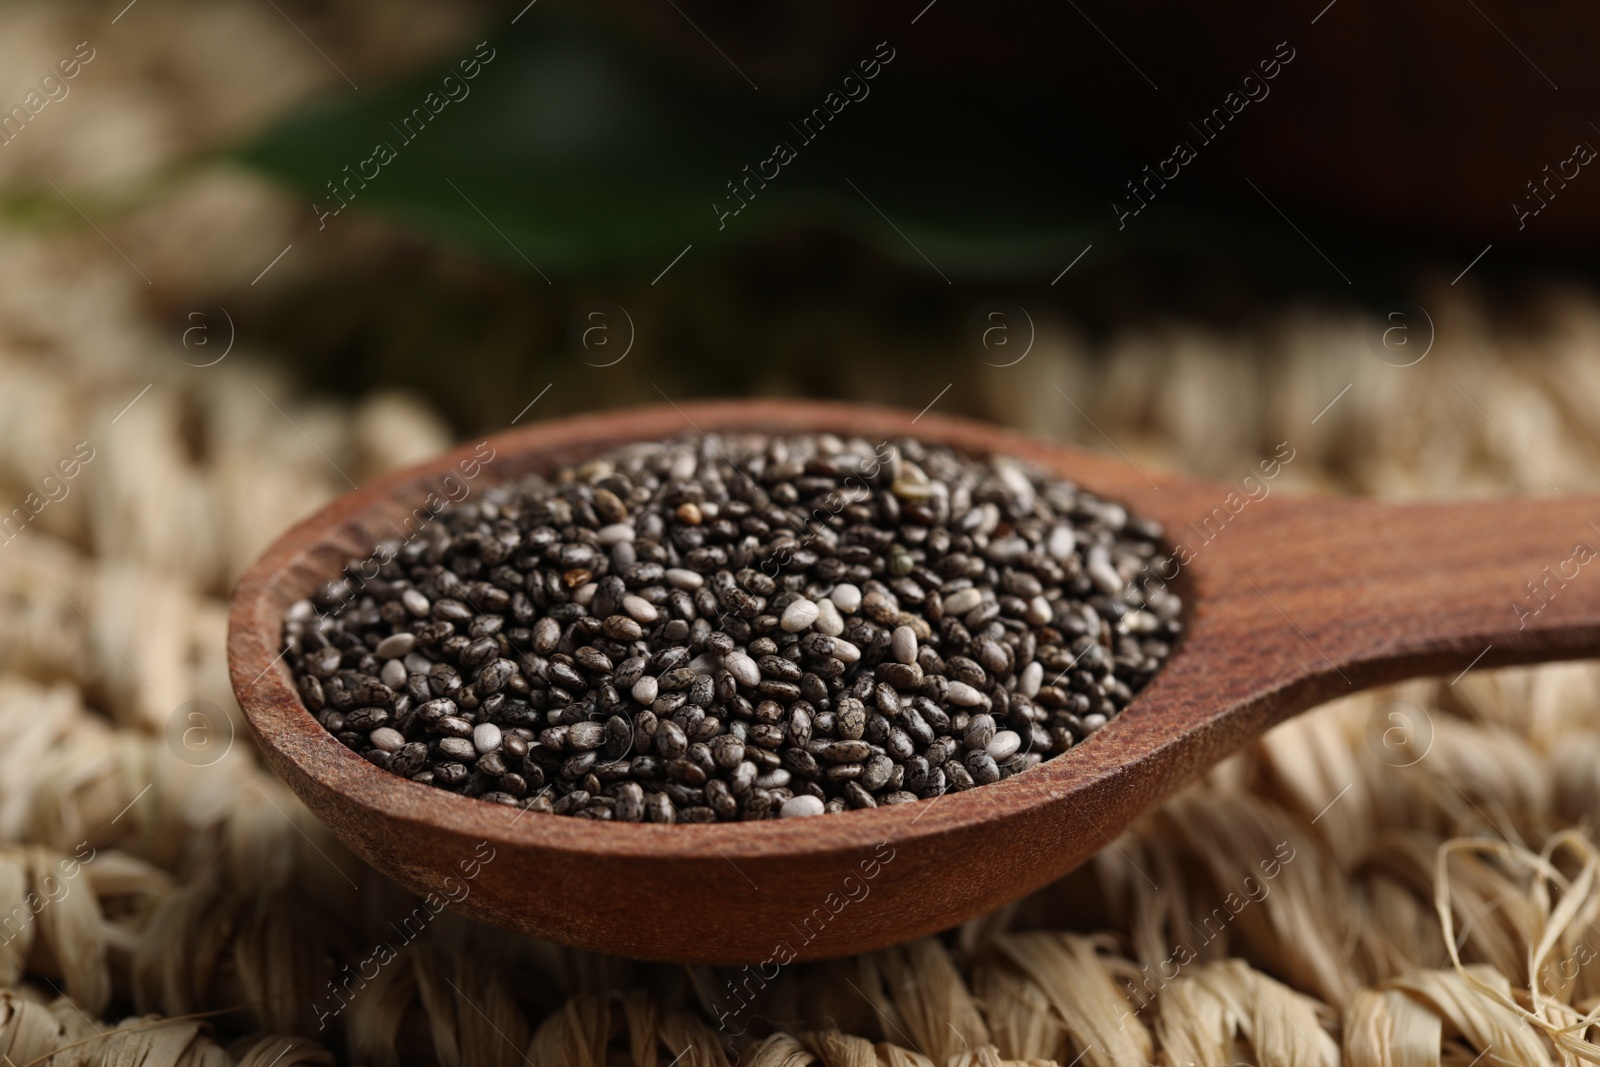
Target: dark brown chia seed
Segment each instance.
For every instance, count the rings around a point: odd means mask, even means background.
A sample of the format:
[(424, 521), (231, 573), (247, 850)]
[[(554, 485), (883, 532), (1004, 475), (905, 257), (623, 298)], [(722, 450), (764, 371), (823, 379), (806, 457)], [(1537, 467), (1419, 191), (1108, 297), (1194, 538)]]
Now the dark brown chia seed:
[(1180, 631), (1181, 602), (1155, 575), (1169, 570), (1157, 525), (1007, 458), (980, 460), (912, 440), (880, 443), (815, 436), (727, 435), (627, 446), (547, 478), (532, 475), (447, 507), (403, 541), (387, 541), (286, 615), (286, 655), (307, 708), (340, 740), (378, 766), (428, 785), (534, 811), (634, 822), (706, 822), (820, 814), (909, 802), (1001, 781), (1066, 750), (1111, 720), (1158, 671)]

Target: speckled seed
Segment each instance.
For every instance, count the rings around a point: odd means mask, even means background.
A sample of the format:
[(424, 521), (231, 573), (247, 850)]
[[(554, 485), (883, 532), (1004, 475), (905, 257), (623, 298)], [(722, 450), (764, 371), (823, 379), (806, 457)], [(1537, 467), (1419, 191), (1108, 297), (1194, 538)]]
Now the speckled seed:
[(834, 586), (829, 598), (837, 609), (845, 615), (855, 614), (860, 609), (862, 598), (862, 593), (856, 585), (849, 583), (840, 583)]
[(648, 822), (660, 824), (673, 824), (676, 820), (676, 811), (670, 799), (666, 794), (657, 792), (648, 794), (645, 801), (645, 818)]
[(1037, 696), (1043, 681), (1044, 670), (1042, 664), (1037, 661), (1032, 661), (1026, 666), (1021, 673), (1018, 684), (1018, 690), (1025, 696), (1031, 698)]
[(473, 745), (480, 754), (485, 754), (495, 751), (502, 745), (502, 732), (499, 727), (491, 723), (481, 723), (474, 728), (473, 735)]
[(999, 780), (1001, 776), (995, 760), (985, 751), (980, 750), (967, 753), (965, 760), (965, 768), (970, 775), (974, 783), (978, 785), (990, 784)]
[(822, 743), (820, 754), (825, 762), (837, 764), (852, 763), (860, 763), (872, 755), (872, 747), (868, 742), (860, 740), (840, 740)]
[(641, 786), (636, 782), (626, 781), (617, 787), (615, 816), (616, 820), (634, 822), (643, 821), (645, 814), (644, 794)]
[(902, 625), (896, 627), (892, 633), (890, 647), (892, 654), (897, 661), (904, 664), (910, 664), (916, 661), (918, 647), (918, 643), (915, 631), (909, 625)]
[(900, 479), (892, 483), (891, 490), (894, 495), (909, 502), (923, 501), (932, 496), (932, 486), (924, 482), (918, 482), (907, 479)]
[(1003, 763), (1013, 757), (1021, 748), (1022, 740), (1019, 734), (1010, 730), (1001, 730), (996, 732), (986, 747), (987, 754), (997, 763)]
[(1119, 630), (1126, 633), (1148, 634), (1156, 630), (1159, 626), (1159, 620), (1152, 612), (1141, 610), (1135, 610), (1124, 616), (1119, 624)]
[(604, 724), (595, 722), (583, 721), (567, 726), (566, 743), (571, 749), (581, 752), (591, 751), (598, 748), (604, 741)]
[(402, 658), (411, 652), (415, 646), (416, 639), (414, 634), (409, 632), (400, 632), (383, 639), (374, 650), (374, 655), (380, 659), (389, 659)]
[(845, 740), (860, 740), (864, 734), (867, 718), (865, 708), (861, 701), (850, 697), (840, 699), (836, 725), (838, 735)]
[(515, 664), (505, 659), (496, 659), (483, 667), (474, 685), (474, 689), (479, 697), (488, 697), (504, 688), (516, 670)]
[(785, 631), (796, 633), (806, 630), (819, 618), (820, 610), (817, 604), (807, 599), (802, 598), (794, 601), (785, 608), (781, 618), (781, 626)]
[(650, 623), (656, 621), (659, 615), (655, 607), (641, 597), (633, 595), (624, 596), (621, 603), (623, 611), (634, 620), (640, 623)]
[(638, 679), (631, 688), (631, 694), (634, 700), (641, 704), (646, 705), (653, 703), (657, 698), (659, 687), (658, 679), (647, 675)]
[(561, 626), (555, 619), (548, 617), (543, 617), (535, 625), (533, 631), (534, 650), (544, 655), (554, 651), (561, 637)]
[(380, 727), (370, 732), (369, 739), (376, 748), (386, 752), (397, 752), (406, 745), (405, 737), (398, 731), (390, 727)]
[(944, 598), (943, 604), (946, 615), (963, 615), (977, 607), (982, 602), (982, 592), (973, 586), (956, 592)]
[(725, 781), (719, 778), (711, 778), (704, 788), (708, 806), (722, 819), (727, 820), (734, 819), (738, 812), (738, 801)]
[(673, 720), (665, 720), (658, 724), (653, 741), (656, 754), (669, 761), (681, 758), (687, 750), (688, 744), (684, 731)]
[(614, 614), (605, 618), (602, 623), (602, 631), (606, 636), (619, 641), (633, 641), (640, 640), (643, 636), (643, 631), (639, 623), (630, 616), (623, 614)]
[(1012, 494), (1019, 510), (1024, 513), (1032, 510), (1036, 495), (1033, 485), (1021, 468), (1014, 461), (997, 459), (991, 465)]
[(340, 650), (335, 647), (328, 647), (310, 654), (307, 658), (307, 670), (313, 675), (320, 678), (330, 677), (338, 670), (341, 658)]
[(387, 686), (395, 690), (399, 690), (405, 686), (408, 676), (404, 663), (398, 659), (390, 659), (383, 666), (380, 672), (380, 680)]
[(758, 788), (768, 789), (785, 787), (790, 783), (792, 776), (790, 771), (782, 768), (778, 768), (757, 777), (755, 784)]
[(1108, 596), (1115, 596), (1120, 590), (1123, 584), (1121, 577), (1112, 566), (1108, 555), (1103, 546), (1098, 545), (1088, 550), (1085, 571), (1098, 590)]
[(843, 783), (843, 791), (847, 804), (854, 809), (877, 808), (877, 802), (866, 789), (861, 786), (858, 781), (850, 780)]
[(737, 737), (730, 734), (725, 734), (711, 740), (709, 747), (713, 760), (717, 766), (727, 770), (735, 768), (743, 761), (746, 749), (745, 743)]
[(884, 787), (892, 776), (895, 764), (889, 756), (882, 754), (875, 754), (865, 762), (863, 772), (857, 780), (863, 788), (874, 792)]
[(996, 731), (994, 719), (989, 714), (980, 714), (972, 716), (963, 735), (963, 745), (970, 750), (984, 750), (995, 737)]
[(702, 587), (705, 579), (697, 572), (681, 568), (670, 568), (665, 571), (665, 578), (667, 582), (677, 588), (688, 591), (692, 591)]
[(980, 691), (967, 683), (956, 681), (950, 681), (946, 691), (946, 698), (951, 704), (963, 707), (972, 707), (981, 705), (984, 701), (984, 696)]
[(470, 741), (462, 738), (448, 737), (438, 740), (437, 745), (439, 754), (447, 760), (454, 762), (462, 762), (471, 760), (477, 755)]
[(780, 818), (808, 817), (822, 815), (825, 809), (824, 802), (818, 798), (805, 793), (790, 798), (783, 802), (779, 810)]
[(1049, 556), (1059, 562), (1064, 562), (1073, 555), (1076, 545), (1076, 539), (1073, 529), (1063, 523), (1052, 528), (1047, 540), (1046, 550)]
[(739, 684), (752, 688), (761, 682), (761, 673), (755, 661), (745, 653), (734, 651), (723, 656), (723, 665)]

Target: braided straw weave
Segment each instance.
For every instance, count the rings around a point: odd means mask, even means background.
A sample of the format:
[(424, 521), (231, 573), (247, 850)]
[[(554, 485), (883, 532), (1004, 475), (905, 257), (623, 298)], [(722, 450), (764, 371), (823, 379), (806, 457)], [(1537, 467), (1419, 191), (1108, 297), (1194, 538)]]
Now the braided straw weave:
[[(413, 398), (376, 394), (353, 406), (296, 396), (245, 344), (213, 368), (186, 367), (144, 303), (147, 287), (92, 229), (72, 223), (46, 232), (0, 227), (0, 515), (9, 515), (81, 441), (94, 457), (0, 552), (0, 1048), (6, 1067), (57, 1065), (535, 1064), (539, 1067), (809, 1067), (988, 1067), (1017, 1062), (1104, 1067), (1413, 1067), (1600, 1062), (1590, 1031), (1600, 1009), (1600, 854), (1589, 829), (1600, 816), (1600, 675), (1587, 665), (1482, 673), (1354, 697), (1289, 722), (1156, 812), (1066, 880), (945, 935), (845, 960), (786, 967), (776, 974), (631, 963), (510, 936), (442, 912), (415, 936), (396, 936), (418, 903), (345, 852), (255, 758), (228, 690), (223, 651), (227, 589), (277, 531), (368, 476), (430, 455), (448, 442), (440, 422)], [(1297, 451), (1272, 491), (1294, 486), (1391, 496), (1594, 487), (1600, 459), (1600, 301), (1556, 288), (1523, 300), (1510, 326), (1493, 317), (1465, 284), (1423, 294), (1447, 349), (1407, 369), (1383, 365), (1368, 350), (1372, 322), (1346, 312), (1298, 308), (1228, 335), (1172, 323), (1126, 333), (1098, 348), (1041, 318), (1035, 347), (1013, 367), (953, 369), (966, 405), (1006, 424), (1103, 449), (1106, 435), (1132, 460), (1236, 479), (1283, 440)], [(243, 134), (337, 76), (278, 15), (257, 4), (146, 2), (107, 37), (107, 13), (85, 4), (29, 5), (8, 16), (0, 69), (43, 72), (69, 42), (91, 36), (101, 51), (69, 101), (51, 107), (0, 161), (0, 181), (104, 187)], [(181, 289), (247, 285), (305, 212), (259, 184), (217, 167), (109, 227), (148, 272)], [(462, 26), (451, 5), (407, 2), (298, 11), (319, 39), (375, 42), (368, 55), (337, 54), (361, 78), (424, 53)], [(190, 701), (209, 701), (234, 716), (237, 738), (217, 764), (192, 767), (169, 740)], [(1425, 708), (1432, 739), (1422, 760), (1397, 768), (1368, 740), (1394, 698)], [(871, 360), (839, 359), (841, 389), (867, 400), (889, 394)], [(701, 913), (661, 921), (715, 922), (715, 900)]]
[[(221, 762), (198, 768), (178, 758), (167, 731), (191, 699), (235, 710), (224, 677), (224, 593), (273, 532), (361, 478), (444, 447), (442, 427), (413, 400), (379, 395), (352, 407), (294, 398), (246, 353), (199, 373), (165, 356), (136, 304), (89, 295), (127, 287), (115, 271), (61, 256), (57, 242), (9, 237), (0, 251), (0, 493), (17, 502), (81, 439), (95, 450), (69, 490), (0, 549), (0, 904), (0, 1051), (10, 1064), (478, 1064), (898, 1067), (1044, 1062), (1102, 1067), (1281, 1064), (1310, 1067), (1600, 1061), (1589, 1031), (1600, 1003), (1600, 853), (1587, 829), (1600, 807), (1600, 674), (1582, 665), (1477, 674), (1354, 697), (1288, 723), (1155, 813), (1072, 877), (942, 937), (770, 974), (623, 962), (503, 934), (443, 912), (417, 936), (394, 936), (417, 902), (353, 858), (259, 765), (242, 730)], [(1483, 330), (1450, 367), (1423, 362), (1406, 388), (1358, 342), (1363, 324), (1302, 311), (1251, 337), (1212, 337), (1174, 325), (1118, 342), (1115, 362), (1052, 334), (987, 401), (994, 417), (1088, 443), (1094, 431), (1022, 400), (1064, 382), (1139, 463), (1181, 456), (1188, 468), (1226, 476), (1284, 437), (1298, 449), (1284, 480), (1386, 494), (1535, 485), (1542, 474), (1581, 486), (1600, 440), (1600, 387), (1575, 356), (1600, 344), (1600, 307), (1569, 295), (1547, 301), (1514, 337)], [(1402, 697), (1427, 710), (1433, 740), (1414, 766), (1392, 767), (1367, 740), (1379, 705)], [(1350, 395), (1313, 425), (1315, 410), (1352, 379)], [(1479, 412), (1453, 398), (1450, 381), (1478, 397)], [(94, 338), (132, 338), (110, 355)]]

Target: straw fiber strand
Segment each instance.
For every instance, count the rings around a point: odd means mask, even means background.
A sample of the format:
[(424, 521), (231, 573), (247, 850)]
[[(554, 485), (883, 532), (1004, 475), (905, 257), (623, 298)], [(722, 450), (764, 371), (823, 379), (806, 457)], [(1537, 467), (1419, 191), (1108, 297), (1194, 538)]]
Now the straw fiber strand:
[[(348, 402), (307, 395), (244, 349), (204, 370), (176, 361), (141, 281), (90, 232), (22, 230), (0, 227), (0, 820), (0, 1063), (10, 1067), (287, 1067), (341, 1063), (462, 1067), (978, 1067), (1054, 1063), (1062, 1067), (1483, 1067), (1600, 1063), (1600, 673), (1591, 663), (1469, 674), (1348, 697), (1285, 724), (1134, 826), (1078, 873), (948, 934), (848, 959), (761, 969), (679, 967), (606, 958), (489, 930), (447, 912), (437, 916), (348, 854), (257, 760), (228, 687), (222, 648), (228, 586), (277, 532), (357, 482), (445, 447), (445, 424), (415, 397), (383, 393)], [(1523, 298), (1514, 318), (1500, 318), (1467, 282), (1424, 286), (1419, 298), (1452, 333), (1451, 355), (1396, 369), (1370, 357), (1366, 320), (1344, 308), (1288, 308), (1233, 331), (1156, 321), (1097, 344), (1042, 316), (1034, 349), (1013, 367), (953, 370), (968, 410), (1037, 433), (1103, 449), (1106, 434), (1129, 459), (1237, 482), (1283, 442), (1293, 453), (1269, 492), (1340, 491), (1388, 498), (1600, 487), (1600, 298), (1556, 286)], [(251, 278), (205, 241), (185, 260), (178, 239), (239, 216), (251, 248), (284, 247), (290, 208), (242, 177), (202, 170), (146, 235), (174, 277)], [(220, 114), (189, 64), (128, 107), (191, 115), (172, 136), (235, 136), (328, 77), (283, 24), (224, 3), (195, 18), (233, 21), (261, 40), (250, 55), (285, 72), (283, 97), (247, 115)], [(71, 4), (23, 19), (6, 55), (50, 54), (78, 17)], [(1427, 724), (1426, 752), (1406, 762), (1383, 749), (1394, 701), (1407, 701)], [(441, 14), (415, 19), (393, 14), (396, 62), (458, 23)], [(80, 443), (92, 455), (58, 501), (29, 507), (41, 478)], [(209, 702), (230, 727), (202, 755), (188, 746), (191, 701)], [(841, 341), (838, 389), (868, 396), (873, 370)], [(133, 45), (96, 63), (107, 82), (138, 82)], [(95, 153), (77, 153), (70, 182), (97, 181)], [(67, 142), (96, 104), (57, 116)], [(715, 922), (715, 901), (702, 913), (661, 922)], [(40, 147), (4, 165), (38, 169)]]

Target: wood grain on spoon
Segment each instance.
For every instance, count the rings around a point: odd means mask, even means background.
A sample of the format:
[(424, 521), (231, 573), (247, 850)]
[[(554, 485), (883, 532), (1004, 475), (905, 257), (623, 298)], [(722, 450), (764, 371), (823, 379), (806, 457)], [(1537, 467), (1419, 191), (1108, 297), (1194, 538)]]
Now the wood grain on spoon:
[(828, 432), (879, 440), (910, 435), (980, 454), (1016, 455), (1162, 523), (1193, 555), (1174, 582), (1189, 607), (1187, 631), (1168, 663), (1128, 709), (1083, 744), (1025, 774), (936, 800), (806, 819), (702, 825), (613, 824), (519, 812), (403, 780), (366, 762), (327, 733), (302, 706), (280, 654), (284, 610), (389, 536), (474, 446), (383, 478), (340, 499), (284, 534), (240, 581), (230, 612), (229, 661), (234, 688), (267, 762), (348, 847), (378, 870), (488, 922), (586, 948), (643, 958), (722, 963), (778, 962), (849, 954), (937, 931), (1023, 896), (1065, 873), (1111, 841), (1133, 819), (1277, 722), (1324, 700), (1404, 677), (1592, 655), (1600, 650), (1600, 577), (1571, 562), (1577, 542), (1600, 543), (1600, 498), (1511, 499), (1399, 505), (1272, 493), (1239, 508), (1239, 486), (1186, 479), (967, 421), (852, 405), (790, 401), (737, 401), (668, 406), (554, 421), (491, 438), (495, 454), (476, 484), (558, 467), (621, 443), (713, 431)]

